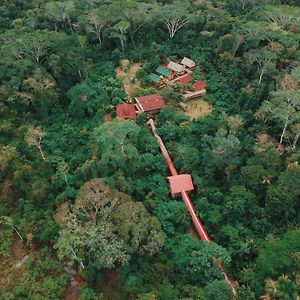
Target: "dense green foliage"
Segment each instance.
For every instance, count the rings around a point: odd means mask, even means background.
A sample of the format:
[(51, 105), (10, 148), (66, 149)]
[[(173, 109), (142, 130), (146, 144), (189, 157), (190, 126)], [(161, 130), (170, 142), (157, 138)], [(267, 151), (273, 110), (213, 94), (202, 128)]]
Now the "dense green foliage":
[[(66, 1), (14, 0), (0, 0), (0, 270), (6, 279), (0, 281), (0, 299), (64, 299), (77, 275), (81, 278), (77, 293), (78, 299), (111, 299), (169, 300), (183, 299), (216, 300), (234, 299), (231, 290), (219, 268), (220, 262), (238, 284), (237, 299), (252, 300), (264, 295), (270, 299), (296, 300), (300, 291), (299, 276), (300, 230), (299, 226), (300, 192), (299, 140), (300, 134), (300, 0), (180, 0), (70, 0)], [(142, 65), (136, 76), (142, 82), (135, 95), (144, 95), (159, 91), (167, 101), (167, 105), (156, 118), (158, 131), (170, 152), (179, 171), (191, 173), (196, 189), (192, 194), (194, 204), (214, 242), (207, 244), (191, 235), (191, 221), (183, 203), (170, 197), (166, 180), (168, 171), (156, 141), (145, 123), (146, 115), (140, 115), (136, 122), (115, 120), (105, 123), (103, 116), (115, 116), (114, 106), (128, 99), (122, 83), (114, 71), (123, 58)], [(191, 120), (175, 107), (181, 99), (179, 86), (158, 90), (148, 85), (148, 74), (170, 59), (179, 60), (184, 56), (190, 56), (197, 63), (194, 79), (206, 79), (208, 86), (207, 100), (214, 108), (210, 116)], [(29, 258), (16, 269), (16, 262), (23, 258), (16, 248), (20, 245)]]

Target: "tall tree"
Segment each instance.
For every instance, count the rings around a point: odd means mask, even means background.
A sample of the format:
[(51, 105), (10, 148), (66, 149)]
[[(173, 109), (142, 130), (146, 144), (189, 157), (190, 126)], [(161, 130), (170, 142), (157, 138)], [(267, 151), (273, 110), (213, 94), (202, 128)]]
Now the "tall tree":
[(28, 145), (36, 147), (39, 151), (43, 160), (45, 160), (45, 157), (41, 145), (43, 137), (47, 134), (46, 133), (41, 127), (29, 127), (29, 128), (25, 137), (25, 141), (29, 144)]
[(78, 262), (83, 268), (87, 265), (92, 265), (99, 268), (111, 268), (120, 263), (121, 264), (128, 262), (130, 255), (147, 253), (151, 255), (157, 253), (163, 245), (164, 239), (160, 226), (156, 218), (150, 216), (143, 205), (140, 203), (136, 203), (128, 196), (122, 193), (112, 190), (104, 183), (102, 179), (94, 179), (82, 185), (79, 195), (71, 212), (65, 216), (65, 225), (60, 232), (60, 236), (56, 245), (61, 259), (66, 258)]
[(280, 137), (280, 144), (282, 144), (284, 139), (287, 128), (291, 125), (297, 120), (299, 119), (300, 113), (300, 89), (295, 91), (281, 91), (275, 92), (271, 95), (271, 99), (264, 101), (257, 113), (257, 116), (260, 117), (266, 121), (269, 119), (274, 120), (278, 122), (282, 128), (282, 131)]
[(125, 42), (127, 39), (127, 35), (126, 35), (130, 27), (130, 23), (128, 21), (122, 20), (120, 21), (112, 27), (111, 36), (112, 38), (116, 38), (120, 40), (122, 52), (124, 53), (125, 47)]
[(277, 184), (269, 186), (267, 194), (266, 203), (266, 207), (269, 214), (279, 223), (284, 220), (288, 220), (296, 216), (296, 210), (299, 204), (300, 188), (300, 167), (297, 162), (289, 165), (285, 172), (280, 175)]
[(229, 255), (225, 249), (212, 242), (206, 242), (195, 240), (189, 235), (182, 235), (169, 241), (169, 242), (166, 246), (170, 254), (170, 256), (175, 273), (180, 280), (188, 280), (197, 285), (203, 285), (208, 281), (216, 279), (222, 279), (224, 278), (218, 266), (218, 262), (221, 261), (227, 266), (230, 261)]
[(265, 74), (272, 60), (273, 60), (276, 58), (276, 54), (266, 49), (264, 49), (256, 52), (250, 51), (247, 55), (250, 63), (256, 63), (259, 68), (259, 75), (258, 84), (260, 85)]
[(190, 17), (190, 13), (187, 11), (187, 7), (184, 3), (180, 2), (175, 2), (175, 3), (161, 7), (158, 16), (161, 20), (165, 26), (168, 31), (170, 39), (171, 38), (172, 39), (175, 35), (182, 27), (188, 23)]
[(208, 147), (204, 149), (203, 154), (204, 161), (204, 165), (208, 173), (214, 172), (218, 170), (223, 170), (227, 176), (227, 179), (229, 179), (232, 172), (238, 165), (240, 162), (239, 153), (240, 147), (240, 142), (238, 138), (232, 134), (228, 134), (224, 129), (220, 129), (213, 138), (204, 137), (204, 141), (208, 143)]
[(127, 20), (130, 24), (130, 31), (129, 29), (130, 36), (130, 40), (134, 40), (134, 38), (140, 29), (153, 19), (153, 11), (155, 10), (156, 6), (154, 3), (150, 4), (142, 2), (130, 1), (119, 1), (114, 3), (115, 5), (119, 5), (119, 9), (121, 10), (121, 15), (123, 15), (126, 21)]
[(97, 142), (105, 149), (114, 149), (116, 145), (119, 145), (122, 155), (125, 151), (125, 144), (131, 140), (134, 141), (140, 129), (135, 123), (129, 120), (123, 121), (117, 119), (112, 122), (106, 123), (99, 127), (95, 132), (95, 137)]
[(48, 116), (50, 108), (52, 108), (58, 101), (58, 92), (56, 86), (56, 81), (46, 72), (38, 67), (31, 76), (29, 76), (24, 80), (21, 88), (21, 92), (19, 92), (19, 97), (22, 101), (24, 103), (30, 106), (31, 105), (33, 106), (36, 112), (39, 117), (44, 117)]
[(68, 27), (72, 32), (73, 30), (72, 18), (75, 14), (75, 10), (76, 12), (75, 6), (73, 1), (65, 1), (63, 2), (59, 1), (51, 2), (46, 3), (45, 9), (45, 13), (46, 17), (55, 22), (55, 28), (57, 31), (57, 27), (60, 23), (65, 31)]
[(111, 23), (112, 19), (109, 12), (106, 7), (99, 7), (101, 8), (94, 9), (89, 12), (85, 17), (80, 19), (83, 23), (87, 32), (95, 34), (97, 38), (99, 43), (102, 43), (103, 39), (103, 32), (106, 27)]

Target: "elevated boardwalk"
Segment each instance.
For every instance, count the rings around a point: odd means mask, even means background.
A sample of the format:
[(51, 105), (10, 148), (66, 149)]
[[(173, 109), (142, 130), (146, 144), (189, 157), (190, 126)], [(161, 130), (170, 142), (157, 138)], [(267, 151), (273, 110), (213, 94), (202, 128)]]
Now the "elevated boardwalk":
[[(191, 190), (191, 186), (192, 182), (191, 183), (179, 185), (182, 189), (179, 193), (176, 193), (176, 195), (180, 195), (184, 203), (188, 210), (194, 225), (199, 235), (202, 240), (208, 242), (212, 241), (205, 228), (203, 224), (201, 219), (196, 215), (195, 209), (189, 196), (187, 192)], [(170, 172), (173, 175), (169, 178), (172, 196), (174, 191), (172, 187), (172, 183), (170, 178), (175, 178), (179, 176), (187, 175), (190, 176), (189, 174), (185, 174), (179, 175), (167, 150), (160, 136), (157, 134), (155, 125), (154, 121), (151, 117), (147, 123), (151, 128), (153, 134), (156, 138), (159, 144), (162, 153), (164, 157), (169, 168)], [(230, 279), (224, 270), (222, 263), (218, 263), (218, 266), (224, 275), (225, 279), (232, 288), (233, 295), (236, 295), (236, 292), (233, 280)]]

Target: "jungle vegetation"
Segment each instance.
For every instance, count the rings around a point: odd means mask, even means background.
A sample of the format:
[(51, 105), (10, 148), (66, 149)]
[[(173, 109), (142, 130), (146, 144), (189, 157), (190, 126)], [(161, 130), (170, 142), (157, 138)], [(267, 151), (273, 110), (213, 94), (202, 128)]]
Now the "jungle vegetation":
[[(236, 299), (297, 300), (300, 290), (300, 200), (300, 158), (299, 147), (300, 125), (300, 0), (75, 0), (59, 1), (37, 0), (0, 0), (0, 272), (0, 300), (27, 299), (33, 300), (62, 299), (96, 300), (105, 299), (171, 300), (181, 299), (210, 300), (235, 299), (215, 261), (222, 261), (226, 270), (238, 285)], [(191, 234), (192, 224), (183, 202), (170, 197), (167, 181), (168, 171), (156, 141), (145, 123), (146, 116), (141, 114), (136, 121), (102, 121), (105, 114), (115, 117), (114, 106), (128, 99), (121, 81), (116, 75), (115, 69), (123, 59), (142, 64), (136, 78), (142, 83), (136, 93), (142, 95), (153, 93), (154, 88), (149, 88), (147, 75), (169, 59), (178, 60), (187, 55), (197, 62), (195, 77), (206, 80), (208, 85), (206, 100), (214, 107), (208, 116), (192, 120), (175, 106), (180, 98), (177, 88), (160, 90), (168, 104), (157, 117), (157, 127), (179, 171), (191, 173), (196, 189), (191, 195), (195, 206), (214, 242), (204, 243)]]

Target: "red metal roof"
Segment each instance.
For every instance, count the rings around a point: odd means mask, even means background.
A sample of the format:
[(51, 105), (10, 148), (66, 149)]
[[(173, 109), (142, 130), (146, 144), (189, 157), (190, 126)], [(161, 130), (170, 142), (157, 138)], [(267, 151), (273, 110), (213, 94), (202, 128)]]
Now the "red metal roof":
[(189, 74), (185, 75), (178, 79), (177, 82), (182, 83), (180, 84), (184, 85), (192, 81), (193, 77)]
[(116, 112), (118, 117), (122, 119), (136, 119), (136, 113), (134, 105), (129, 103), (125, 103), (121, 104), (118, 104), (116, 107)]
[(151, 111), (159, 110), (164, 107), (165, 104), (163, 99), (160, 95), (156, 94), (151, 95), (138, 97), (135, 98), (137, 102), (137, 103), (144, 112)]
[(179, 194), (183, 191), (190, 191), (194, 190), (194, 188), (191, 176), (190, 174), (180, 174), (182, 175), (177, 175), (168, 177), (169, 183), (170, 183), (171, 193), (173, 197), (174, 197)]
[(200, 81), (195, 83), (194, 82), (193, 87), (194, 91), (199, 91), (205, 89), (206, 89), (207, 85), (205, 81)]

